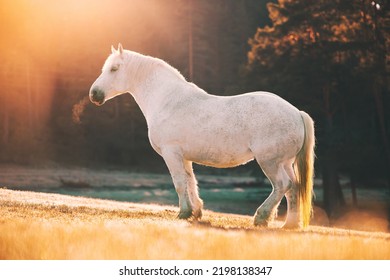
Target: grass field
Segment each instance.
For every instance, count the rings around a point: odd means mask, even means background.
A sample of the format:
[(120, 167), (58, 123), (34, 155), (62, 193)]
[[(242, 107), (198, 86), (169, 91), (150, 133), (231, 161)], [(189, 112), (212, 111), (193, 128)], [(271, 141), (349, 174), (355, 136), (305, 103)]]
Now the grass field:
[(203, 259), (207, 260), (218, 259), (274, 259), (278, 260), (325, 259), (390, 259), (390, 234), (385, 232), (372, 232), (315, 226), (310, 226), (304, 230), (284, 230), (279, 228), (281, 221), (275, 221), (271, 228), (257, 228), (252, 225), (252, 217), (205, 211), (204, 216), (200, 222), (176, 220), (178, 209), (174, 207), (109, 201), (68, 196), (62, 195), (0, 189), (0, 259), (144, 259)]

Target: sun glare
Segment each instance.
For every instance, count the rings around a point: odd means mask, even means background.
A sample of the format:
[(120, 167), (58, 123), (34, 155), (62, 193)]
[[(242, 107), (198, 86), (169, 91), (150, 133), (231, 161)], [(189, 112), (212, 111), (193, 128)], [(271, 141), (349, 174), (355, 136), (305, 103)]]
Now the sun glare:
[[(89, 86), (98, 73), (102, 63), (110, 50), (110, 46), (122, 42), (128, 48), (138, 49), (143, 48), (147, 49), (145, 42), (151, 38), (147, 28), (153, 25), (160, 26), (164, 24), (161, 17), (164, 9), (164, 5), (150, 6), (157, 1), (123, 0), (103, 0), (99, 1), (89, 0), (48, 1), (44, 0), (14, 0), (12, 1), (2, 1), (0, 13), (0, 84), (3, 89), (0, 93), (0, 133), (5, 144), (12, 142), (11, 135), (28, 143), (34, 135), (43, 135), (42, 130), (49, 119), (56, 99), (69, 100), (75, 104), (81, 99), (88, 94)], [(72, 108), (70, 108), (64, 117), (72, 119)]]

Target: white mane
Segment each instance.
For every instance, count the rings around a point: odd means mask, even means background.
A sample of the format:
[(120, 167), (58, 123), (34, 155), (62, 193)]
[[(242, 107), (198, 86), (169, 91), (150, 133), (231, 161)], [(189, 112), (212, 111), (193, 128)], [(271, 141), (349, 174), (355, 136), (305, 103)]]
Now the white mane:
[[(184, 76), (175, 68), (168, 63), (161, 59), (154, 57), (146, 55), (141, 54), (133, 51), (127, 50), (123, 50), (123, 54), (124, 64), (131, 64), (133, 68), (137, 69), (137, 71), (149, 71), (159, 66), (160, 66), (172, 73), (180, 79), (186, 80)], [(117, 57), (121, 54), (115, 53), (109, 56), (106, 61), (103, 67), (102, 72), (116, 64)]]
[(149, 60), (150, 60), (151, 65), (161, 66), (165, 68), (173, 73), (179, 78), (185, 80), (186, 80), (184, 76), (175, 68), (165, 61), (161, 59), (149, 56), (143, 56), (146, 58)]

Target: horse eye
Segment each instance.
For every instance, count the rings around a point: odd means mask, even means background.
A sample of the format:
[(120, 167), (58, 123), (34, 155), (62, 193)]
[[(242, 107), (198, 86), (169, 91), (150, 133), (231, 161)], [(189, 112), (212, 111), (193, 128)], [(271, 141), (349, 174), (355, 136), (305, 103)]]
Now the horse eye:
[(113, 66), (110, 70), (110, 72), (115, 72), (120, 68), (117, 66)]

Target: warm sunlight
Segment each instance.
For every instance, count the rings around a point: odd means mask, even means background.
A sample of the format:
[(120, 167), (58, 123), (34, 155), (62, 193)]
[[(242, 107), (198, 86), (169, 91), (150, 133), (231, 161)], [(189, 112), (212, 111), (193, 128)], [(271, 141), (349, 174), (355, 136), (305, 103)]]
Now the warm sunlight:
[(157, 26), (169, 29), (169, 23), (162, 20), (167, 9), (162, 5), (155, 5), (157, 1), (141, 1), (105, 0), (101, 1), (85, 0), (54, 1), (36, 0), (16, 0), (2, 3), (0, 31), (0, 84), (3, 89), (0, 94), (0, 128), (1, 140), (6, 145), (16, 141), (25, 142), (22, 149), (38, 151), (40, 146), (38, 142), (48, 136), (47, 131), (43, 132), (53, 110), (58, 110), (59, 103), (66, 108), (62, 117), (72, 119), (72, 105), (81, 100), (80, 96), (86, 96), (90, 83), (99, 71), (103, 59), (108, 53), (111, 45), (121, 42), (134, 49), (152, 49), (156, 46), (147, 43), (152, 39), (147, 28), (155, 30)]

